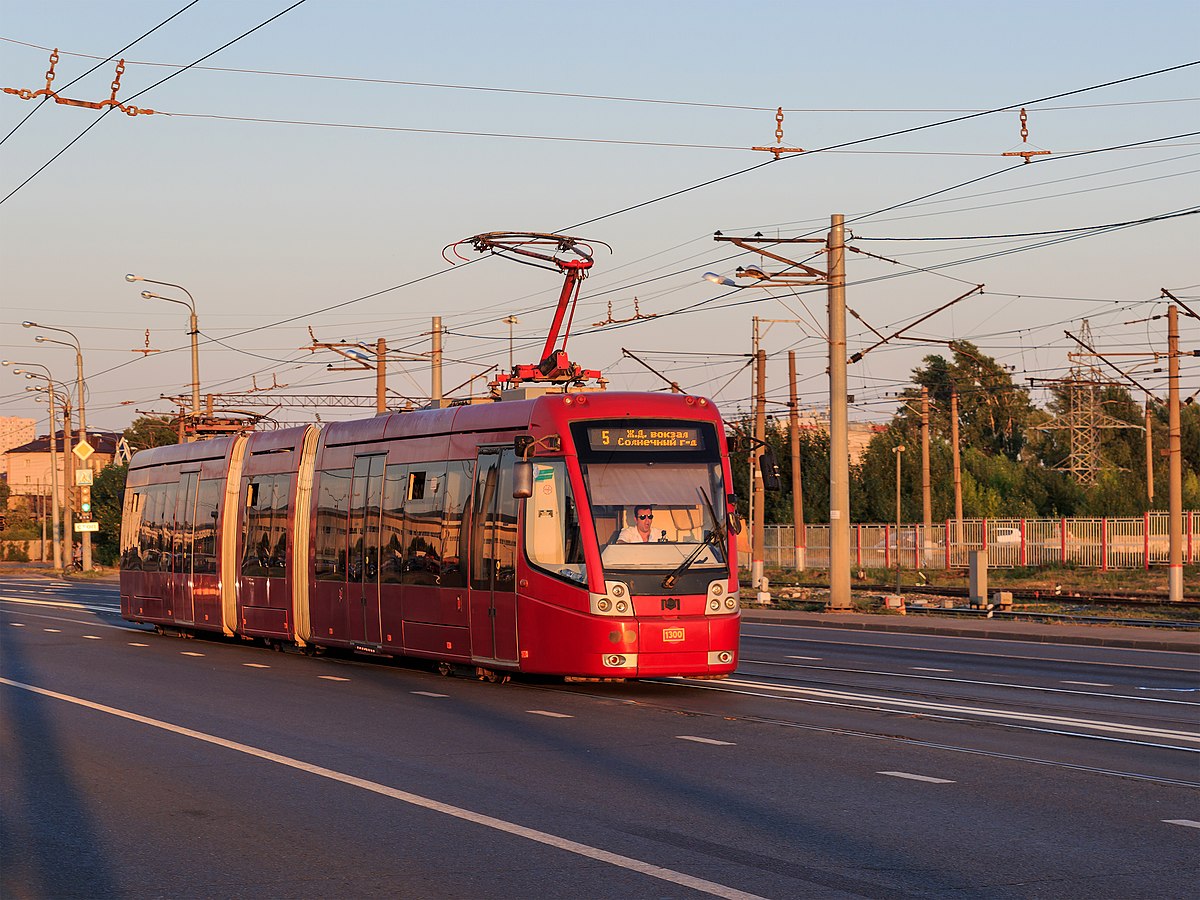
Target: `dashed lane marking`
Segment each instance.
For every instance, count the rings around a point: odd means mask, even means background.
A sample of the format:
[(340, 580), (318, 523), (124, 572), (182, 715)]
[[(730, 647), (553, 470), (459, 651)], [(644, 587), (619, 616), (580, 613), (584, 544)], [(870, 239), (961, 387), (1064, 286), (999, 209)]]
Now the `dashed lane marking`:
[(1071, 685), (1109, 688), (1113, 686), (1113, 685), (1106, 683), (1100, 683), (1084, 681), (1078, 681), (1064, 680), (1059, 683)]
[(83, 639), (94, 640), (102, 640), (101, 636), (93, 635), (82, 635)]
[(43, 631), (49, 633), (62, 633), (62, 629), (48, 628), (44, 628)]
[(181, 651), (181, 655), (192, 657), (203, 657), (205, 654), (193, 651)]
[(25, 623), (14, 622), (10, 622), (12, 623), (9, 623), (11, 627), (26, 627)]
[(415, 695), (436, 698), (445, 698), (450, 696), (446, 694), (428, 691), (412, 691), (411, 693)]
[(1200, 829), (1200, 821), (1189, 820), (1185, 819), (1177, 819), (1175, 820), (1163, 820), (1164, 823)]
[(527, 710), (528, 713), (552, 718), (574, 718), (570, 715), (557, 712), (542, 710)]
[(139, 647), (148, 647), (149, 645), (145, 643), (135, 642), (128, 642), (128, 646)]
[(876, 773), (883, 775), (922, 782), (938, 784), (952, 784), (956, 782), (950, 780), (915, 774), (895, 771), (883, 771)]
[(322, 675), (317, 677), (323, 680), (327, 680), (337, 682), (347, 682), (351, 679), (336, 676), (326, 675)]
[(259, 669), (263, 669), (270, 668), (270, 666), (266, 664), (258, 663), (243, 663), (243, 666), (253, 668)]
[(611, 865), (728, 900), (764, 900), (759, 896), (714, 882), (503, 820), (265, 750), (134, 713), (0, 677), (1, 684), (163, 730), (338, 782), (425, 809)]
[(689, 741), (704, 744), (718, 746), (735, 746), (736, 744), (724, 741), (696, 736), (686, 735), (678, 735), (677, 739)]
[(948, 673), (953, 671), (952, 669), (928, 667), (917, 667), (915, 666), (910, 668), (915, 671), (933, 672), (940, 673)]
[(802, 656), (786, 656), (787, 659), (810, 661), (820, 661), (823, 659), (820, 657)]

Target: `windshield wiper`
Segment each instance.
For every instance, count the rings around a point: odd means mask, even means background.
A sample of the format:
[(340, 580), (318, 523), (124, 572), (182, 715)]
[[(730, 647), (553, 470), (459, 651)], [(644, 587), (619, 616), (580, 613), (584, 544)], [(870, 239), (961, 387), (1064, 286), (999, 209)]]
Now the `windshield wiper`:
[(685, 559), (669, 574), (662, 580), (662, 588), (671, 590), (680, 576), (691, 566), (706, 548), (720, 549), (719, 545), (713, 542), (715, 531), (706, 531), (704, 539), (689, 556)]

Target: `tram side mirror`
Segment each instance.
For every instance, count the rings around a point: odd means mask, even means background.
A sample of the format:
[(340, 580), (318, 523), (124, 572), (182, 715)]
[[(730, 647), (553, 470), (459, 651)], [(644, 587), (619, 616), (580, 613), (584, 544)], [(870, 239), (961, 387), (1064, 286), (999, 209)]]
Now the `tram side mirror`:
[(513, 498), (518, 499), (523, 499), (531, 497), (533, 493), (533, 466), (532, 462), (522, 460), (515, 463), (513, 473)]
[(779, 466), (773, 449), (768, 446), (763, 451), (760, 461), (760, 467), (763, 480), (764, 491), (779, 491), (781, 487), (781, 480)]

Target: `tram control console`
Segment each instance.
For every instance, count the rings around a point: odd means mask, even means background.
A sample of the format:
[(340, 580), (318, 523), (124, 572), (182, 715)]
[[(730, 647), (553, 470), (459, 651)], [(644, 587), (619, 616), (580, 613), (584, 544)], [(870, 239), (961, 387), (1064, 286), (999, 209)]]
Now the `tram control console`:
[(610, 392), (585, 383), (601, 376), (569, 360), (565, 347), (580, 282), (592, 264), (591, 247), (578, 239), (534, 233), (494, 233), (467, 239), (478, 251), (525, 257), (564, 274), (564, 286), (541, 360), (496, 378), (492, 402), (401, 412), (361, 420), (231, 436), (140, 451), (129, 465), (121, 534), (121, 608), (123, 617), (174, 633), (210, 633), (315, 651), (322, 648), (432, 660), (443, 672), (465, 666), (494, 681), (519, 673), (613, 680), (671, 676), (724, 677), (737, 667), (740, 619), (736, 547), (737, 520), (723, 422), (706, 398), (677, 394)]

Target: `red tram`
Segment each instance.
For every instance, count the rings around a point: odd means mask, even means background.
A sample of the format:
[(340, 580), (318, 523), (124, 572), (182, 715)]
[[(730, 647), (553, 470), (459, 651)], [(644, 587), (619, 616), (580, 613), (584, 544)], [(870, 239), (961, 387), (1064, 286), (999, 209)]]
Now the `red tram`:
[(739, 623), (734, 501), (722, 420), (711, 402), (694, 396), (573, 391), (562, 387), (504, 392), (526, 398), (383, 415), (360, 421), (301, 427), (150, 449), (136, 454), (129, 467), (122, 528), (121, 599), (122, 617), (172, 631), (207, 632), (307, 647), (337, 648), (384, 656), (409, 656), (473, 667), (488, 678), (520, 673), (619, 679), (675, 675), (726, 675), (737, 666)]

